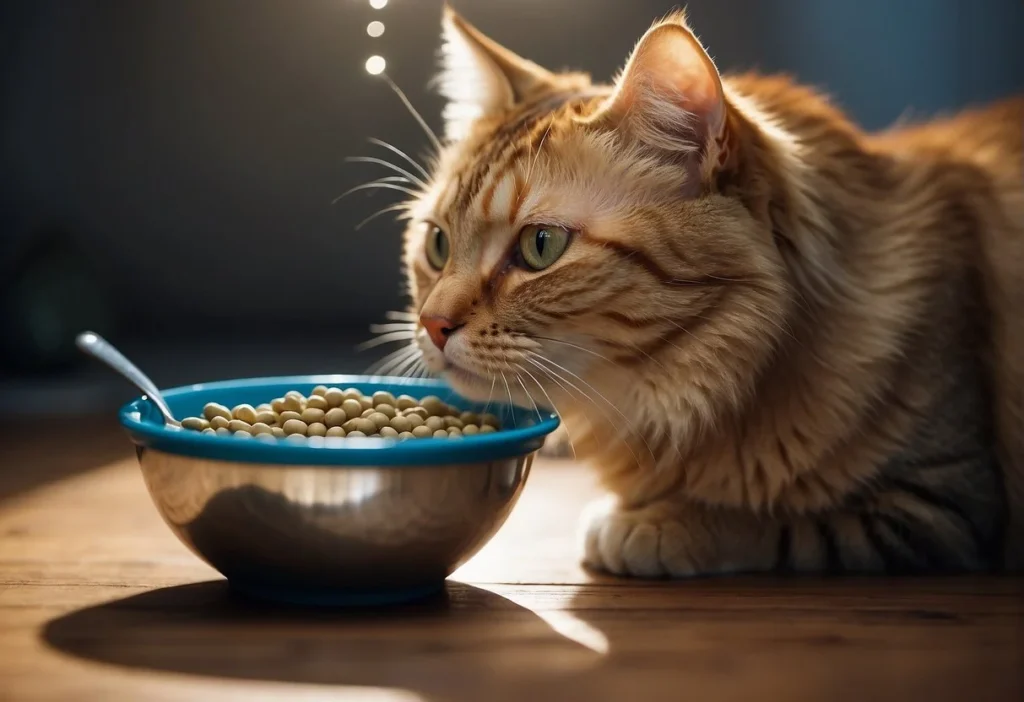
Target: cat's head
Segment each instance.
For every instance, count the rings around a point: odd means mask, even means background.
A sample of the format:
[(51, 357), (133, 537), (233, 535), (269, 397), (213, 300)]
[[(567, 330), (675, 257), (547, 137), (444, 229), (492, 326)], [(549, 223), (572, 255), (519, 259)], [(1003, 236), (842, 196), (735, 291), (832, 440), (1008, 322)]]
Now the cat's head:
[(723, 402), (734, 404), (748, 395), (759, 370), (771, 355), (790, 293), (766, 214), (756, 210), (766, 199), (760, 175), (752, 172), (747, 151), (757, 146), (752, 126), (736, 111), (713, 63), (679, 14), (656, 24), (642, 37), (613, 86), (594, 85), (586, 75), (552, 73), (494, 43), (448, 9), (444, 19), (444, 65), (440, 84), (447, 101), (445, 142), (422, 197), (412, 203), (404, 256), (417, 325), (416, 340), (428, 369), (444, 375), (461, 394), (478, 399), (510, 397), (523, 407), (557, 405), (560, 410), (587, 404), (609, 417), (602, 395), (627, 412), (684, 412), (710, 418)]

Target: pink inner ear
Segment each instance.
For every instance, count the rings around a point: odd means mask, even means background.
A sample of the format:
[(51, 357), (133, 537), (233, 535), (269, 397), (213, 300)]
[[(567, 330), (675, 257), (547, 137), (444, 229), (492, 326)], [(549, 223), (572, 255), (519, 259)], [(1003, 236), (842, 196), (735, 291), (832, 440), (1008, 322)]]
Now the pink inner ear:
[(650, 30), (641, 41), (620, 80), (612, 108), (619, 114), (629, 119), (630, 113), (639, 112), (644, 120), (668, 132), (678, 131), (681, 125), (686, 125), (701, 142), (719, 137), (723, 128), (725, 111), (721, 80), (713, 63), (691, 32), (679, 24), (662, 24)]

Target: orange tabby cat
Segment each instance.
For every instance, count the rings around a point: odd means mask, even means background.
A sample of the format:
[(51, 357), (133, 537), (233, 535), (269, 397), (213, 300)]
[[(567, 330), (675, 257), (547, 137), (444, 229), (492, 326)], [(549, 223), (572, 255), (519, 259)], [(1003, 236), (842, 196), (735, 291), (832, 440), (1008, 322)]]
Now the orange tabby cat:
[(892, 572), (977, 570), (1024, 564), (1024, 185), (1022, 178), (1024, 101), (1018, 99), (951, 119), (874, 136), (861, 133), (822, 97), (783, 78), (748, 75), (723, 79), (679, 13), (648, 30), (613, 86), (596, 85), (584, 74), (553, 74), (499, 46), (446, 9), (443, 91), (448, 100), (445, 142), (422, 196), (411, 202), (405, 252), (423, 360), (468, 398), (509, 397), (519, 405), (557, 408), (578, 455), (594, 465), (611, 496), (585, 515), (584, 562), (595, 569), (646, 577), (768, 570)]

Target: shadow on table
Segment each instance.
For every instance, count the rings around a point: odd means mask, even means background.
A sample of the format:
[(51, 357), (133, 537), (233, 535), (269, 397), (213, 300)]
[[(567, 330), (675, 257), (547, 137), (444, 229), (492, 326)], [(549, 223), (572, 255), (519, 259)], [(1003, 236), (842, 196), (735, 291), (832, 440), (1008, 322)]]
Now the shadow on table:
[(54, 649), (85, 659), (128, 667), (218, 677), (318, 684), (402, 688), (431, 699), (518, 699), (534, 685), (559, 687), (600, 662), (600, 656), (555, 632), (538, 615), (490, 591), (451, 581), (444, 592), (428, 601), (382, 609), (336, 610), (290, 608), (249, 601), (231, 592), (224, 580), (164, 588), (76, 611), (48, 622), (41, 636)]

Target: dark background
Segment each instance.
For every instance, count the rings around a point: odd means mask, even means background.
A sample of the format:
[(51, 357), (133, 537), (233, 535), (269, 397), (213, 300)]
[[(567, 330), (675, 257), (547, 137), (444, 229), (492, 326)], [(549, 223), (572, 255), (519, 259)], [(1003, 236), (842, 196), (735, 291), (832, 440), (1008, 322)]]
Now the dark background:
[[(77, 329), (92, 327), (110, 336), (163, 386), (253, 374), (363, 371), (376, 356), (354, 353), (354, 343), (368, 336), (367, 325), (402, 307), (398, 226), (384, 216), (356, 233), (355, 224), (399, 195), (360, 193), (333, 206), (331, 200), (351, 186), (388, 173), (371, 165), (343, 163), (346, 155), (392, 156), (365, 142), (372, 135), (420, 156), (428, 143), (389, 88), (362, 68), (369, 54), (384, 55), (389, 73), (438, 130), (441, 102), (428, 88), (439, 44), (440, 0), (393, 0), (377, 11), (364, 0), (5, 0), (0, 9), (0, 414), (107, 409), (135, 393), (92, 363), (83, 363), (69, 343)], [(921, 117), (1024, 90), (1024, 2), (1012, 0), (690, 0), (690, 20), (723, 71), (752, 68), (788, 72), (827, 91), (865, 127), (881, 128), (903, 117)], [(573, 67), (607, 81), (651, 22), (676, 4), (659, 0), (456, 0), (454, 6), (481, 29), (517, 51), (552, 68)], [(381, 39), (368, 38), (364, 27), (376, 18), (387, 26)]]

